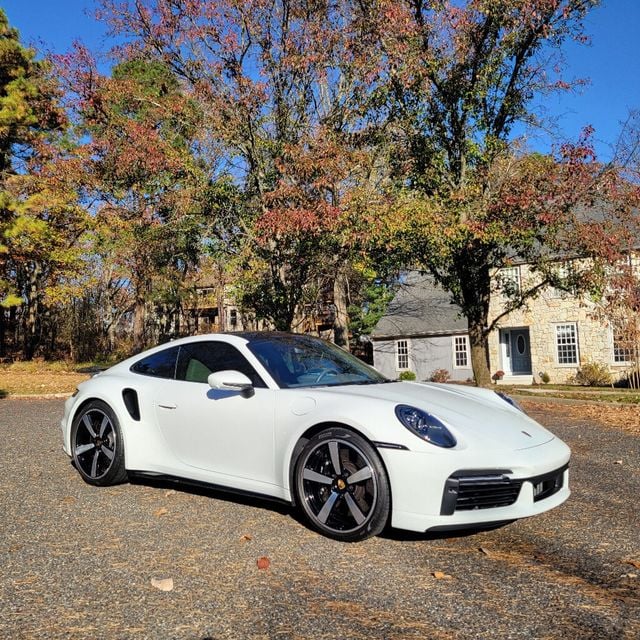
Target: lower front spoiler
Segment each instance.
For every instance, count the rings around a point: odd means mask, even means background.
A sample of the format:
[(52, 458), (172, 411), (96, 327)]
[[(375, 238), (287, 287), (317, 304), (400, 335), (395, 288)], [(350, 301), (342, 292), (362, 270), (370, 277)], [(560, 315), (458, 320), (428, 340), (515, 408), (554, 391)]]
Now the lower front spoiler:
[(540, 514), (550, 510), (565, 502), (570, 496), (569, 483), (569, 469), (563, 472), (563, 485), (561, 489), (547, 498), (536, 502), (534, 498), (534, 483), (529, 480), (523, 481), (519, 496), (516, 502), (508, 506), (464, 511), (457, 511), (450, 515), (428, 515), (397, 510), (393, 512), (392, 523), (393, 527), (419, 532), (434, 531), (445, 531), (491, 527), (516, 520)]

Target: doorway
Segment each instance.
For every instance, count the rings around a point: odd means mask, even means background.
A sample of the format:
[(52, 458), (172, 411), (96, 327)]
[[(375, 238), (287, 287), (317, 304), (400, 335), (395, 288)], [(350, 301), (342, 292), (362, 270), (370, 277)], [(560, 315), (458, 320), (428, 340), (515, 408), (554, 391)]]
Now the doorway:
[(529, 328), (525, 327), (519, 328), (500, 329), (500, 335), (501, 357), (503, 369), (506, 375), (529, 375), (532, 373)]

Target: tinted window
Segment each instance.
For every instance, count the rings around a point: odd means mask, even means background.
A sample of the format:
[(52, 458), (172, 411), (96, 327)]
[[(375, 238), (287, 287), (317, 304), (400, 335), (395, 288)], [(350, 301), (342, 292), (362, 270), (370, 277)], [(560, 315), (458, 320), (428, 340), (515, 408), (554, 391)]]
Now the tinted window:
[(157, 377), (173, 379), (175, 376), (176, 364), (179, 347), (173, 347), (148, 356), (137, 362), (131, 367), (131, 371), (141, 374)]
[(255, 387), (265, 388), (265, 384), (257, 373), (238, 349), (228, 343), (211, 341), (213, 342), (198, 342), (182, 346), (179, 354), (176, 379), (205, 384), (210, 373), (226, 370), (235, 370), (247, 375)]
[(248, 347), (282, 388), (356, 384), (375, 384), (387, 381), (385, 377), (347, 352), (331, 344), (319, 339), (307, 336), (280, 336), (274, 339), (268, 335), (250, 340)]

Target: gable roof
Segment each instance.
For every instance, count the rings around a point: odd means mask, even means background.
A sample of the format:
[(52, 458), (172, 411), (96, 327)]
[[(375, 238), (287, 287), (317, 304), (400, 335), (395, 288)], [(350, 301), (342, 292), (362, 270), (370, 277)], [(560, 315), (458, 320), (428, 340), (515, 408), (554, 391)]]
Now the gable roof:
[(418, 272), (410, 272), (402, 284), (384, 316), (380, 319), (370, 335), (374, 339), (411, 336), (442, 335), (461, 333), (466, 333), (468, 329), (467, 320), (462, 316), (460, 307), (452, 302), (449, 294), (437, 286), (432, 277)]

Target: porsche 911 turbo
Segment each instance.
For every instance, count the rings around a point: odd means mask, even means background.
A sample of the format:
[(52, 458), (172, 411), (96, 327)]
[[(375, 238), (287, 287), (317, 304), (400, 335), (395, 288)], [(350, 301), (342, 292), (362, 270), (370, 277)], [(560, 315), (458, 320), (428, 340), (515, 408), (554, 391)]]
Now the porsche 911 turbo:
[(63, 446), (83, 480), (101, 486), (125, 482), (130, 476), (157, 476), (270, 497), (296, 505), (312, 528), (339, 541), (358, 541), (378, 534), (387, 526), (419, 532), (490, 526), (542, 513), (563, 503), (569, 497), (568, 470), (570, 451), (567, 445), (525, 414), (513, 399), (491, 390), (461, 385), (391, 381), (341, 348), (314, 337), (287, 333), (242, 332), (204, 335), (175, 340), (129, 358), (80, 384), (75, 394), (67, 400), (62, 421)]

